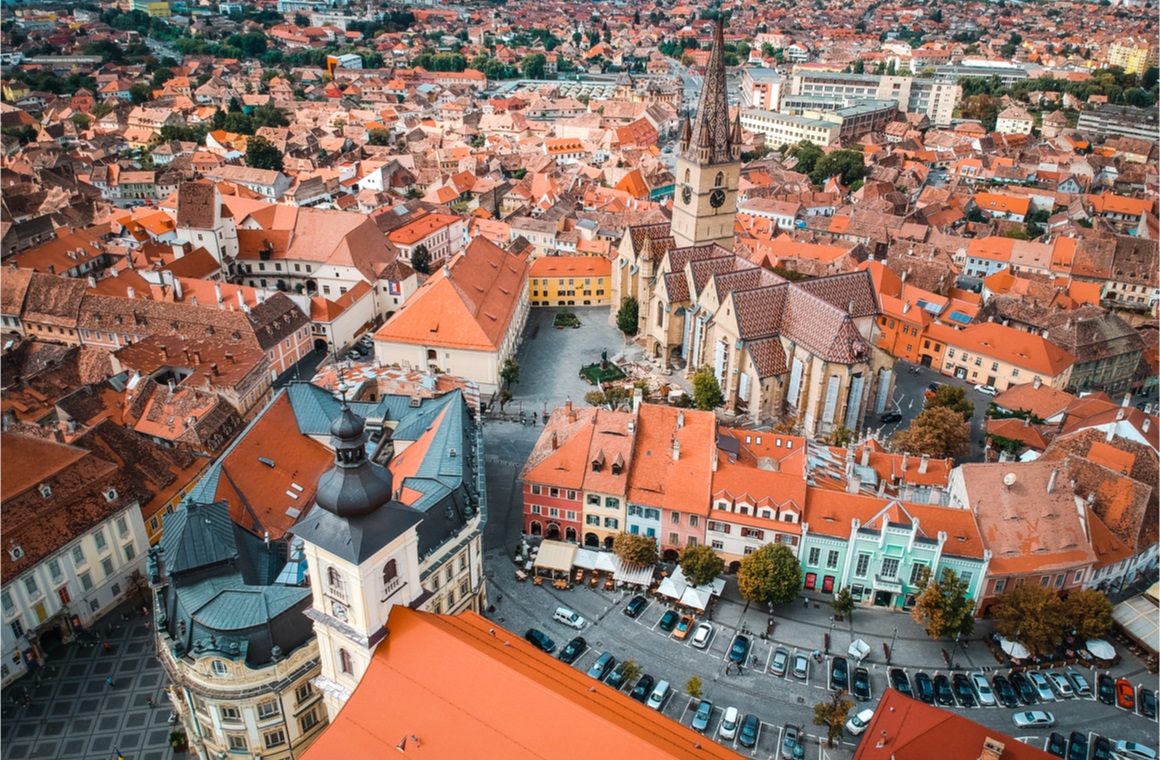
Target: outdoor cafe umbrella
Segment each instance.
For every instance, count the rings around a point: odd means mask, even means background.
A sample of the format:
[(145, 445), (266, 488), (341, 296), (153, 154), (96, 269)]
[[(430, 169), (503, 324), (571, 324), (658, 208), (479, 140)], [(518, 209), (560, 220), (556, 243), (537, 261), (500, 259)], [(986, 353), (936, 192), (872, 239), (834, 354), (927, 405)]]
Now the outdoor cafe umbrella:
[(1113, 660), (1116, 655), (1114, 647), (1107, 642), (1101, 639), (1090, 639), (1086, 641), (1086, 647), (1091, 654), (1096, 658), (1102, 660)]
[(1000, 640), (1000, 645), (1003, 651), (1007, 653), (1012, 658), (1018, 660), (1024, 659), (1030, 656), (1030, 652), (1023, 645), (1016, 641), (1004, 638)]

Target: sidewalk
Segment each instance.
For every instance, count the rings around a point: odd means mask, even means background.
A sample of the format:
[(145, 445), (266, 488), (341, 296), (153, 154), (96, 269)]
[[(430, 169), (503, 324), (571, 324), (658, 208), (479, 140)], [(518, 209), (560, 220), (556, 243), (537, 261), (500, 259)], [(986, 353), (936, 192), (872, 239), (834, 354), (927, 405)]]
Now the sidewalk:
[[(112, 648), (107, 654), (100, 643), (90, 648), (73, 643), (61, 647), (51, 654), (43, 667), (8, 686), (0, 697), (0, 732), (3, 760), (43, 759), (112, 758), (117, 748), (127, 760), (163, 760), (173, 753), (168, 744), (170, 708), (164, 693), (164, 674), (154, 652), (153, 636), (145, 628), (146, 618), (131, 603), (123, 603), (99, 621), (93, 628)], [(145, 699), (152, 697), (156, 707), (150, 710)], [(27, 697), (31, 698), (31, 704), (19, 704)], [(111, 688), (105, 679), (114, 679)]]

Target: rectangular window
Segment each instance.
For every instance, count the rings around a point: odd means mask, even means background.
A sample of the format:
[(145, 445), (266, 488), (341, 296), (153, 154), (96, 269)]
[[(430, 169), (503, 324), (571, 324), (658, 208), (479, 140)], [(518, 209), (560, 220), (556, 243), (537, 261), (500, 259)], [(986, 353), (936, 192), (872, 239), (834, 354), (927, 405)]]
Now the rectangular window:
[(699, 523), (699, 517), (696, 515), (689, 515), (689, 527), (698, 527)]
[(312, 728), (319, 723), (319, 721), (316, 708), (310, 710), (299, 718), (300, 729), (301, 733), (306, 733)]
[(947, 354), (948, 358), (954, 358), (955, 354), (955, 349), (951, 348), (947, 349)]
[(600, 497), (596, 494), (589, 494), (587, 498), (587, 505), (599, 506), (600, 502)]
[(102, 570), (106, 577), (111, 577), (114, 573), (114, 567), (111, 558), (106, 558), (101, 561)]
[(540, 505), (533, 504), (530, 509), (532, 514), (538, 515), (542, 513), (542, 509)]
[(231, 751), (245, 751), (249, 749), (246, 741), (245, 735), (241, 734), (231, 734), (226, 734), (228, 749)]
[(1074, 583), (1078, 584), (1082, 582), (1084, 575), (1084, 570), (1075, 570)]
[(604, 527), (612, 529), (618, 529), (619, 525), (619, 521), (615, 518), (608, 517), (604, 519)]
[(63, 577), (62, 569), (58, 560), (53, 557), (47, 564), (51, 577), (54, 583), (58, 583)]
[(575, 522), (578, 518), (577, 512), (573, 511), (566, 511), (566, 519)]
[(971, 581), (973, 577), (972, 571), (967, 570), (963, 570), (958, 573), (960, 579), (963, 583), (969, 589)]
[(926, 566), (920, 563), (914, 563), (912, 567), (909, 584), (915, 586), (919, 585), (922, 581), (923, 576), (926, 570)]
[(239, 708), (235, 705), (223, 705), (221, 708), (221, 717), (223, 721), (241, 721), (241, 716)]
[(123, 515), (116, 518), (116, 526), (119, 534), (122, 538), (128, 535), (129, 531), (127, 521)]
[(126, 561), (131, 561), (135, 558), (136, 552), (135, 546), (131, 543), (124, 545), (123, 550), (125, 555)]
[(998, 371), (999, 369), (999, 363), (997, 362), (993, 362), (992, 365), (992, 371)]
[(29, 597), (35, 598), (40, 596), (40, 591), (35, 577), (30, 575), (24, 578), (24, 584)]
[(600, 526), (600, 517), (596, 515), (587, 515), (585, 519), (585, 523), (590, 525)]
[(11, 614), (16, 609), (10, 593), (5, 591), (0, 594), (0, 607), (2, 607), (4, 614), (7, 615)]
[(257, 711), (259, 720), (261, 720), (279, 715), (281, 713), (279, 701), (275, 699), (271, 699), (258, 704)]
[(729, 524), (717, 521), (707, 521), (707, 530), (711, 532), (716, 532), (729, 534), (731, 526)]
[(871, 556), (870, 554), (864, 553), (860, 553), (857, 560), (855, 574), (858, 577), (866, 577)]
[(577, 499), (577, 492), (573, 490), (568, 490), (566, 493), (566, 498), (573, 501)]
[(1005, 579), (996, 579), (994, 586), (994, 593), (1002, 593), (1005, 587)]
[(711, 543), (711, 547), (715, 550), (723, 550), (724, 546), (723, 542), (719, 540), (713, 540)]
[(78, 566), (82, 566), (86, 564), (86, 559), (82, 548), (79, 544), (74, 546), (71, 551), (74, 564)]
[(559, 488), (550, 488), (549, 493), (550, 497), (555, 498), (559, 497)]
[(531, 485), (531, 493), (535, 495), (541, 495), (541, 487), (538, 485)]
[(836, 550), (830, 550), (828, 554), (826, 565), (827, 569), (836, 569), (838, 566), (840, 552)]
[(670, 523), (679, 525), (681, 520), (679, 512), (674, 511), (670, 513)]
[(882, 577), (888, 579), (896, 579), (899, 566), (899, 559), (887, 558), (882, 561), (881, 573)]
[(811, 547), (808, 553), (808, 557), (807, 564), (813, 566), (819, 565), (820, 559), (820, 548), (816, 547)]
[(741, 530), (742, 537), (747, 538), (756, 538), (754, 539), (762, 540), (764, 536), (764, 531), (758, 529), (743, 527)]
[(78, 576), (83, 591), (87, 592), (93, 588), (93, 583), (89, 572), (82, 572)]
[(98, 552), (102, 552), (106, 549), (107, 543), (103, 530), (98, 530), (92, 534)]
[(609, 498), (611, 497), (605, 499), (605, 508), (615, 509), (619, 508), (619, 500), (615, 498)]
[(285, 735), (283, 729), (275, 729), (275, 730), (267, 732), (263, 735), (264, 744), (267, 749), (271, 749), (285, 744)]
[(674, 532), (669, 532), (668, 543), (670, 545), (678, 545), (680, 540), (679, 534)]
[(1065, 579), (1065, 574), (1062, 573), (1057, 575), (1055, 580), (1055, 584), (1054, 584), (1056, 588), (1060, 588), (1063, 586)]

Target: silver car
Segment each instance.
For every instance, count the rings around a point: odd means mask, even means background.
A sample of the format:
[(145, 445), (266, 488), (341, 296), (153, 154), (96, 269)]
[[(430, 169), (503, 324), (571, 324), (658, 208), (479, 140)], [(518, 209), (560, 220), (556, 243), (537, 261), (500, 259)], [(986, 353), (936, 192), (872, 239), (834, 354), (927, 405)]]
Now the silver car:
[(1032, 711), (1016, 712), (1012, 717), (1015, 726), (1021, 728), (1042, 728), (1053, 727), (1056, 721), (1050, 712), (1036, 710)]
[(975, 673), (970, 676), (970, 682), (977, 695), (980, 706), (995, 706), (997, 703), (992, 689), (985, 676), (980, 673)]

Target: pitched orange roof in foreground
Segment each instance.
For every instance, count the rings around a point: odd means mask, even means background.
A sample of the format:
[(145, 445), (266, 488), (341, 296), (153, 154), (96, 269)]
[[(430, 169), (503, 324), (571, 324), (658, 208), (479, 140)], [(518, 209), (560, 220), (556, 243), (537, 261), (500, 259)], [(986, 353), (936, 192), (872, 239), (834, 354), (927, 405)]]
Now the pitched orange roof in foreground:
[(393, 757), (406, 737), (406, 750), (429, 760), (548, 758), (555, 760), (587, 760), (609, 754), (641, 760), (672, 758), (737, 758), (732, 751), (655, 712), (531, 646), (520, 637), (469, 611), (457, 616), (439, 616), (396, 606), (390, 613), (388, 636), (378, 647), (364, 677), (337, 718), (304, 754), (304, 759)]

